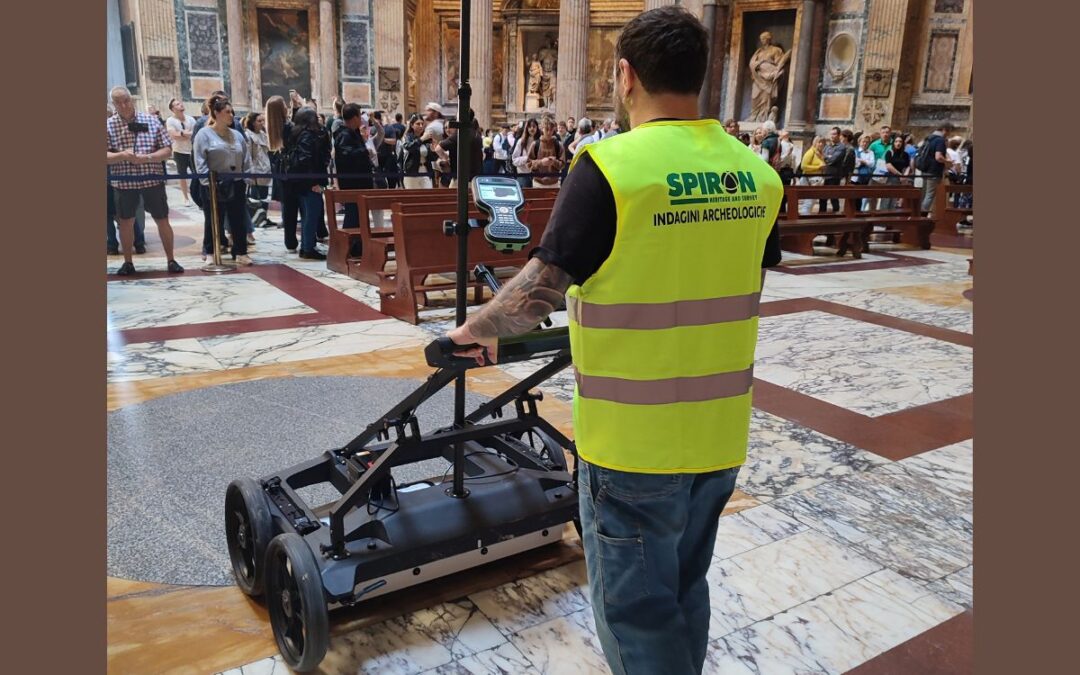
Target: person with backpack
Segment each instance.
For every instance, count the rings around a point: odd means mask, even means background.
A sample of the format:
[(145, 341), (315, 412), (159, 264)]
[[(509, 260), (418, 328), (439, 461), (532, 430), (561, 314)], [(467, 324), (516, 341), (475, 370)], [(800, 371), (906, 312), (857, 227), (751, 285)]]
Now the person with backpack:
[(923, 181), (923, 194), (921, 208), (923, 212), (928, 212), (932, 209), (937, 190), (948, 164), (946, 136), (953, 131), (954, 127), (951, 123), (945, 122), (927, 138), (919, 148), (915, 158), (915, 167), (920, 171)]
[[(343, 106), (341, 116), (342, 122), (333, 134), (333, 139), (336, 169), (339, 175), (338, 182), (339, 187), (344, 190), (361, 189), (372, 189), (374, 185), (373, 176), (375, 169), (366, 139), (362, 131), (366, 126), (361, 124), (361, 107), (353, 102)], [(357, 203), (344, 203), (343, 229), (358, 228), (360, 224)], [(350, 251), (350, 255), (358, 256), (363, 253)]]
[[(316, 240), (320, 215), (323, 211), (322, 192), (329, 183), (328, 172), (331, 156), (330, 140), (314, 109), (306, 106), (298, 110), (293, 119), (293, 130), (285, 150), (287, 173), (299, 176), (290, 180), (287, 187), (296, 195), (301, 217), (301, 236), (299, 257), (304, 259), (325, 260), (327, 256), (316, 249)], [(312, 174), (318, 177), (307, 177)]]

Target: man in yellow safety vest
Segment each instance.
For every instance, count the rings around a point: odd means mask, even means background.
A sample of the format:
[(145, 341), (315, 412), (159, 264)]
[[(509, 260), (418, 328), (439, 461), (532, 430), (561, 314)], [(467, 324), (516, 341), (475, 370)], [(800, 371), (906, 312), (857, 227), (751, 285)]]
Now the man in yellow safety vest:
[(699, 673), (705, 661), (710, 611), (706, 578), (722, 510), (734, 490), (738, 469), (745, 462), (751, 410), (751, 385), (763, 268), (780, 263), (779, 237), (775, 225), (784, 189), (777, 173), (714, 120), (698, 118), (698, 97), (708, 61), (708, 34), (696, 18), (679, 6), (667, 6), (643, 13), (627, 24), (616, 43), (616, 113), (625, 132), (583, 147), (575, 157), (541, 241), (525, 268), (489, 303), (449, 336), (457, 343), (482, 345), (458, 353), (479, 358), (485, 348), (494, 359), (498, 338), (529, 332), (566, 298), (575, 376), (574, 435), (579, 457), (579, 504), (595, 625), (606, 657), (614, 673)]

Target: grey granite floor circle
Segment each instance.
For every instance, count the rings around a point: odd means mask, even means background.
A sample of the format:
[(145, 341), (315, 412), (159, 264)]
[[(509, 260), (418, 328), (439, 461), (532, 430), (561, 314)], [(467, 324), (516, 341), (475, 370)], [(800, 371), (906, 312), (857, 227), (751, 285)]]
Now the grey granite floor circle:
[[(224, 495), (229, 482), (240, 477), (257, 478), (319, 456), (326, 450), (342, 446), (419, 385), (421, 381), (391, 378), (333, 376), (329, 377), (293, 377), (243, 382), (173, 394), (123, 408), (108, 414), (108, 574), (113, 577), (170, 584), (231, 585), (233, 581), (224, 532)], [(453, 386), (446, 387), (419, 408), (418, 416), (423, 432), (446, 426), (452, 421)], [(439, 459), (392, 470), (399, 483), (442, 475), (450, 464)], [(312, 486), (300, 493), (314, 504), (325, 503), (340, 495), (330, 487)], [(468, 393), (467, 410), (488, 399)]]

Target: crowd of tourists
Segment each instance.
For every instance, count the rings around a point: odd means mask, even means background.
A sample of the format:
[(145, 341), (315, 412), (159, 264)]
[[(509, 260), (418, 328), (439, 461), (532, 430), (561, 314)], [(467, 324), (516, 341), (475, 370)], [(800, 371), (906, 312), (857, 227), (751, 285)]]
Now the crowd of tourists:
[[(799, 151), (786, 130), (778, 130), (774, 122), (766, 121), (751, 133), (741, 131), (739, 122), (731, 118), (724, 123), (726, 130), (756, 152), (778, 172), (785, 184), (818, 185), (865, 184), (914, 184), (922, 188), (921, 210), (929, 212), (932, 208), (938, 187), (944, 179), (956, 184), (973, 184), (973, 141), (952, 134), (954, 126), (947, 122), (924, 139), (916, 139), (912, 134), (894, 130), (885, 124), (874, 133), (831, 127), (827, 137), (815, 136), (803, 152)], [(805, 200), (799, 207), (802, 212), (809, 212), (814, 205)], [(826, 212), (830, 204), (823, 200), (817, 206), (820, 212)], [(870, 208), (869, 200), (864, 200), (858, 207), (864, 211)], [(831, 200), (832, 210), (839, 211), (839, 200)], [(889, 208), (888, 200), (882, 200), (881, 208)], [(970, 195), (958, 195), (958, 199), (970, 199)]]
[[(224, 91), (215, 91), (203, 102), (199, 117), (189, 114), (182, 99), (171, 99), (165, 120), (152, 104), (145, 113), (136, 111), (126, 88), (113, 88), (107, 113), (108, 161), (110, 165), (106, 252), (126, 258), (117, 274), (134, 274), (132, 254), (145, 253), (145, 210), (157, 223), (171, 273), (184, 271), (173, 258), (172, 235), (164, 189), (165, 160), (172, 158), (185, 206), (196, 205), (204, 211), (203, 258), (212, 259), (215, 239), (208, 173), (216, 172), (217, 240), (222, 255), (229, 255), (240, 265), (250, 265), (255, 227), (282, 227), (286, 249), (306, 259), (326, 259), (318, 245), (328, 238), (322, 191), (332, 185), (342, 189), (398, 188), (413, 189), (456, 187), (458, 126), (435, 101), (406, 119), (400, 112), (393, 117), (335, 98), (330, 117), (318, 113), (317, 101), (304, 99), (295, 91), (268, 99), (263, 110), (238, 115)], [(923, 188), (922, 210), (930, 211), (940, 182), (971, 183), (973, 179), (973, 144), (957, 136), (948, 122), (920, 143), (911, 135), (883, 126), (874, 134), (835, 127), (802, 149), (770, 120), (745, 133), (736, 120), (727, 120), (723, 126), (776, 170), (786, 184), (825, 185), (914, 182)], [(615, 118), (596, 123), (586, 117), (558, 120), (547, 114), (481, 131), (475, 120), (469, 138), (471, 175), (502, 175), (515, 178), (524, 187), (559, 187), (577, 150), (623, 131)], [(357, 227), (360, 216), (352, 205), (343, 206), (344, 228)], [(271, 199), (281, 205), (281, 222), (269, 219)], [(805, 199), (799, 210), (809, 213), (815, 206)], [(826, 212), (831, 204), (821, 199), (817, 210)], [(839, 210), (839, 200), (830, 200), (833, 211)], [(871, 208), (868, 199), (859, 208)]]

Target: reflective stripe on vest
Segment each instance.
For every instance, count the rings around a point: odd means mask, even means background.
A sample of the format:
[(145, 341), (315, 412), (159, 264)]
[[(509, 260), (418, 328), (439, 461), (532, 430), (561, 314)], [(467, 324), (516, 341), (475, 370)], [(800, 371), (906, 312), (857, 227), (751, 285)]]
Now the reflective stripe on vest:
[(782, 197), (782, 185), (775, 171), (712, 120), (649, 123), (581, 149), (574, 161), (588, 152), (613, 189), (617, 216), (615, 244), (606, 262), (582, 285), (569, 288), (567, 302), (576, 384), (574, 407), (575, 443), (582, 459), (612, 469), (650, 473), (704, 472), (737, 466), (745, 461), (750, 415), (754, 347), (756, 343), (762, 254)]

